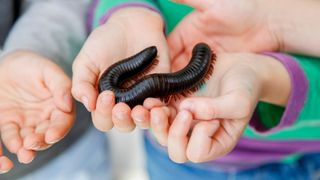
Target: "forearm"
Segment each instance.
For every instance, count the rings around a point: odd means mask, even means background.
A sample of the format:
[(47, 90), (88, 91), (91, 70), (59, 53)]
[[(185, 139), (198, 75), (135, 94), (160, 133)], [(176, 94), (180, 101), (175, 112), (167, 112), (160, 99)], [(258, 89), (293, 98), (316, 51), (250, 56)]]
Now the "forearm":
[[(284, 128), (289, 129), (289, 131), (305, 127), (313, 124), (317, 124), (320, 117), (320, 114), (318, 108), (320, 104), (320, 98), (319, 94), (320, 88), (319, 84), (320, 70), (320, 63), (319, 58), (287, 55), (279, 53), (268, 53), (266, 54), (276, 59), (283, 64), (285, 68), (289, 74), (291, 86), (290, 94), (287, 103), (285, 107), (274, 106), (273, 103), (269, 104), (264, 103), (259, 105), (259, 110), (260, 118), (262, 122), (263, 126), (256, 126), (256, 128), (263, 127), (258, 131), (262, 131), (273, 132), (278, 131)], [(260, 124), (256, 122), (255, 124)]]
[(280, 0), (282, 1), (276, 0), (271, 1), (269, 0), (261, 0), (262, 4), (262, 8), (266, 10), (261, 12), (267, 13), (269, 27), (276, 37), (275, 37), (279, 43), (280, 49), (281, 51), (297, 53), (312, 55), (316, 56), (320, 56), (320, 18), (320, 1), (316, 0)]
[(287, 64), (281, 61), (267, 53), (260, 55), (255, 55), (255, 68), (258, 75), (261, 80), (260, 101), (262, 101), (278, 105), (284, 106), (287, 104), (291, 90), (290, 70)]
[(34, 1), (30, 3), (20, 19), (17, 22), (8, 37), (6, 43), (5, 41), (4, 49), (6, 53), (18, 50), (30, 50), (55, 61), (66, 70), (71, 71), (71, 65), (73, 60), (80, 48), (86, 36), (85, 25), (84, 26), (87, 5), (84, 1), (72, 0), (73, 1), (53, 0), (46, 1)]

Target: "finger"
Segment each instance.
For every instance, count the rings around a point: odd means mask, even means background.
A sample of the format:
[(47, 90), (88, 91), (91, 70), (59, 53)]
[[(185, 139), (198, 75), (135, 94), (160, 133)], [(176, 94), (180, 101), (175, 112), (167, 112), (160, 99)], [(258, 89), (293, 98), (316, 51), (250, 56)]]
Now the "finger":
[[(35, 132), (35, 128), (31, 127), (24, 127), (20, 130), (20, 134), (23, 139), (23, 148), (27, 150), (32, 150), (41, 148), (39, 147), (44, 144), (44, 134), (36, 134)], [(20, 147), (19, 151), (21, 149)]]
[(147, 129), (150, 128), (150, 114), (148, 110), (144, 107), (140, 105), (138, 105), (132, 109), (131, 116), (137, 126), (143, 129)]
[(169, 52), (171, 61), (176, 59), (178, 55), (182, 53), (184, 51), (185, 47), (185, 46), (182, 35), (181, 36), (181, 31), (178, 24), (178, 27), (177, 27), (171, 32), (167, 38), (167, 40), (170, 52), (169, 50)]
[(5, 156), (0, 156), (0, 174), (3, 174), (9, 172), (13, 167), (13, 162)]
[[(88, 66), (82, 62), (75, 62), (73, 65), (73, 71), (72, 88), (71, 92), (75, 99), (79, 101), (84, 104), (88, 111), (90, 112), (95, 109), (97, 97), (98, 97), (98, 92), (96, 88), (95, 88), (98, 76), (98, 75), (100, 71), (95, 68), (93, 68), (90, 66)], [(81, 59), (80, 55), (76, 58)]]
[(11, 171), (9, 170), (13, 168), (13, 164), (12, 161), (5, 156), (3, 156), (2, 147), (1, 140), (0, 143), (0, 174), (7, 173), (5, 172)]
[(51, 145), (46, 143), (45, 140), (45, 133), (48, 128), (49, 124), (49, 123), (48, 119), (47, 121), (44, 121), (44, 123), (40, 123), (35, 129), (32, 127), (25, 127), (20, 130), (20, 135), (22, 139), (23, 137), (23, 147), (20, 148), (26, 148), (24, 149), (29, 151), (32, 150), (40, 151), (38, 150), (44, 150), (50, 147), (51, 147)]
[(1, 138), (4, 144), (8, 150), (12, 153), (17, 153), (17, 151), (21, 148), (23, 143), (20, 134), (20, 129), (18, 125), (14, 123), (10, 123), (6, 124), (5, 123), (2, 127), (1, 125)]
[(207, 8), (211, 6), (214, 1), (212, 0), (199, 0), (201, 1), (197, 0), (172, 0), (178, 3), (182, 3), (188, 5), (197, 9), (203, 11), (207, 9), (209, 9)]
[(153, 133), (157, 139), (159, 143), (160, 144), (164, 146), (168, 145), (167, 144), (168, 135), (169, 123), (169, 115), (170, 115), (168, 111), (171, 111), (166, 107), (155, 107), (157, 108), (153, 108), (150, 113), (150, 117), (151, 123), (150, 123), (152, 130)]
[(129, 106), (126, 104), (121, 102), (117, 104), (116, 104), (113, 109), (112, 112), (112, 120), (114, 124), (115, 127), (119, 130), (123, 132), (128, 132), (132, 131), (135, 127), (135, 125), (131, 117), (131, 110)]
[(159, 50), (158, 52), (158, 56), (160, 60), (158, 65), (156, 67), (152, 72), (155, 73), (169, 73), (171, 69), (170, 70), (171, 65), (169, 53), (169, 48), (166, 41), (165, 40), (164, 33), (163, 36), (163, 40), (156, 40), (153, 42), (159, 42), (155, 44)]
[(188, 144), (187, 151), (187, 156), (189, 160), (195, 163), (198, 163), (210, 160), (211, 157), (209, 156), (210, 154), (212, 143), (212, 137), (219, 127), (219, 121), (215, 120), (211, 121), (202, 121), (197, 123), (194, 127)]
[(150, 110), (155, 107), (160, 107), (165, 106), (165, 102), (164, 104), (160, 99), (154, 98), (148, 98), (144, 101), (143, 105), (146, 109)]
[(104, 91), (98, 96), (96, 110), (95, 109), (92, 113), (92, 120), (95, 127), (101, 131), (105, 132), (113, 128), (112, 115), (112, 110), (115, 105), (115, 97), (113, 92), (111, 91)]
[(97, 99), (99, 94), (96, 88), (99, 76), (102, 70), (106, 69), (110, 64), (110, 63), (122, 58), (127, 50), (123, 44), (124, 40), (123, 34), (119, 30), (118, 25), (113, 26), (101, 26), (93, 31), (88, 38), (82, 48), (75, 60), (72, 67), (73, 71), (72, 86), (72, 94), (76, 99), (84, 104), (88, 111), (92, 112), (91, 111), (95, 109)]
[(45, 135), (43, 134), (31, 133), (33, 134), (28, 135), (24, 138), (23, 147), (28, 150), (38, 150), (42, 148), (43, 146), (47, 146), (47, 144), (45, 142)]
[(177, 112), (175, 108), (171, 106), (168, 106), (169, 110), (169, 126), (170, 126), (176, 117), (177, 116)]
[[(51, 121), (49, 120), (44, 120), (40, 122), (39, 122), (36, 127), (35, 129), (35, 133), (38, 134), (40, 134), (45, 135), (45, 134), (49, 128), (50, 126)], [(36, 151), (48, 149), (50, 146), (51, 148), (51, 144), (50, 144), (46, 142), (45, 142), (41, 144), (40, 148), (36, 149), (32, 149), (34, 150), (38, 150)]]
[(71, 81), (67, 75), (63, 72), (63, 70), (56, 65), (52, 63), (53, 65), (47, 67), (43, 70), (44, 76), (44, 82), (52, 94), (53, 96), (54, 101), (57, 107), (63, 111), (67, 112), (71, 112), (73, 107), (73, 102), (71, 94)]
[(230, 93), (223, 96), (220, 96), (216, 98), (198, 97), (193, 97), (182, 100), (179, 106), (179, 110), (186, 110), (190, 111), (193, 115), (195, 119), (208, 120), (220, 118), (225, 119), (242, 119), (250, 115), (252, 106), (250, 101), (244, 96), (238, 93)]
[(168, 141), (168, 152), (170, 157), (173, 161), (178, 163), (182, 163), (187, 161), (186, 151), (188, 142), (188, 133), (191, 125), (192, 119), (192, 114), (187, 111), (180, 111), (177, 116), (173, 122), (169, 130)]
[(23, 139), (27, 136), (34, 133), (35, 131), (34, 127), (22, 127), (20, 130), (20, 135), (22, 139), (23, 137)]
[(74, 123), (75, 118), (75, 114), (74, 112), (68, 113), (56, 110), (57, 111), (53, 111), (53, 112), (50, 119), (50, 124), (46, 132), (45, 133), (45, 143), (51, 145), (59, 141), (64, 137), (65, 137), (72, 127)]
[(48, 123), (49, 123), (48, 120), (41, 123), (38, 124), (35, 130), (33, 127), (25, 127), (20, 130), (20, 135), (22, 139), (23, 137), (23, 148), (25, 148), (29, 150), (42, 150), (46, 149), (50, 147), (50, 145), (45, 142), (44, 139), (44, 134), (47, 129)]
[(35, 133), (40, 133), (44, 134), (48, 129), (50, 125), (50, 120), (43, 120), (39, 122), (38, 123), (35, 128)]
[(20, 148), (18, 152), (17, 153), (18, 160), (20, 163), (27, 164), (31, 162), (33, 162), (31, 161), (35, 158), (36, 154), (35, 151), (31, 150), (28, 150), (24, 148)]

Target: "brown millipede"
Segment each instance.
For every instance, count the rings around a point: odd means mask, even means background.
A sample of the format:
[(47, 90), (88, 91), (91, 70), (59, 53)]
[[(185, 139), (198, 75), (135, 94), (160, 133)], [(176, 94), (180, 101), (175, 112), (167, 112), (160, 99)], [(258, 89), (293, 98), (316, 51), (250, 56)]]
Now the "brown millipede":
[(213, 67), (216, 57), (208, 45), (204, 43), (198, 43), (193, 49), (191, 60), (185, 68), (173, 73), (157, 73), (144, 76), (128, 87), (125, 85), (132, 77), (142, 73), (154, 65), (155, 59), (157, 55), (157, 49), (153, 46), (147, 48), (133, 56), (118, 62), (109, 67), (102, 75), (99, 81), (99, 91), (112, 90), (115, 94), (116, 102), (124, 102), (131, 107), (142, 103), (146, 98), (151, 97), (160, 98), (164, 100), (169, 98), (171, 96), (177, 97), (181, 95), (185, 96), (190, 93), (194, 92), (212, 75)]

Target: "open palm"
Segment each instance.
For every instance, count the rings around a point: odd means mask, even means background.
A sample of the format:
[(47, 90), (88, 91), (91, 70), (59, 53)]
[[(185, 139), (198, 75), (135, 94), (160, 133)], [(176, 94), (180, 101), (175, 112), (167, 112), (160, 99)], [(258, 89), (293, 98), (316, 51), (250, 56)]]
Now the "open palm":
[(244, 52), (256, 52), (277, 50), (279, 45), (278, 40), (275, 35), (270, 29), (269, 25), (267, 22), (267, 15), (262, 12), (259, 8), (261, 5), (259, 1), (233, 0), (221, 0), (217, 1), (209, 0), (175, 0), (176, 2), (180, 2), (195, 7), (196, 9), (188, 15), (180, 22), (169, 36), (168, 40), (172, 57), (175, 60), (187, 59), (190, 56), (192, 48), (197, 42), (205, 42), (218, 51), (229, 52), (241, 51)]
[(10, 54), (4, 58), (0, 65), (0, 126), (2, 142), (11, 153), (16, 153), (20, 162), (27, 163), (31, 162), (35, 155), (35, 151), (46, 149), (64, 137), (73, 125), (74, 117), (71, 94), (71, 81), (58, 66), (46, 59), (33, 53), (24, 51)]

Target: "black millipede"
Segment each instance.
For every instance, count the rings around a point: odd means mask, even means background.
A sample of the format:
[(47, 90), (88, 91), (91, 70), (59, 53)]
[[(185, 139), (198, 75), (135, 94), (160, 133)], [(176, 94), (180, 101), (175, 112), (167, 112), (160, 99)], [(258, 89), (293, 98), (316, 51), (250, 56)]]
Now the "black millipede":
[(177, 72), (171, 73), (157, 73), (146, 75), (135, 81), (135, 83), (128, 83), (132, 78), (144, 75), (146, 71), (151, 69), (156, 61), (157, 53), (157, 49), (154, 45), (145, 49), (133, 56), (120, 61), (107, 68), (101, 76), (99, 83), (99, 92), (110, 90), (115, 93), (116, 102), (124, 102), (130, 106), (131, 108), (138, 104), (142, 104), (145, 99), (149, 97), (160, 98), (163, 100), (167, 100), (171, 97), (178, 97), (182, 95), (185, 96), (196, 91), (212, 74), (213, 70), (213, 66), (216, 59), (216, 55), (212, 51), (208, 45), (204, 43), (200, 43), (195, 45), (192, 52), (192, 56), (187, 66)]

